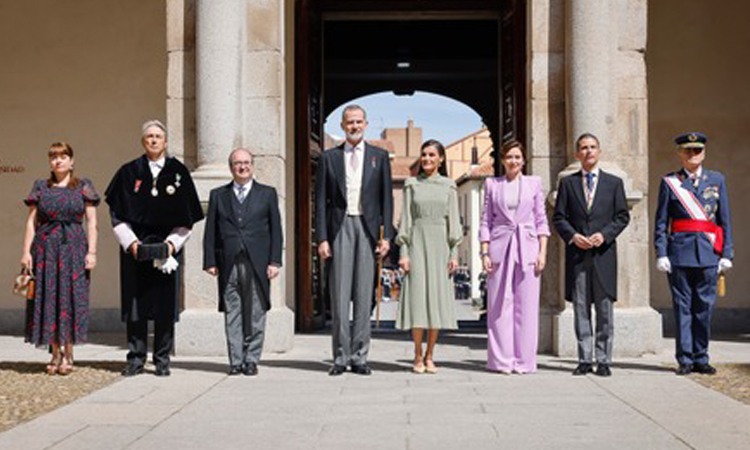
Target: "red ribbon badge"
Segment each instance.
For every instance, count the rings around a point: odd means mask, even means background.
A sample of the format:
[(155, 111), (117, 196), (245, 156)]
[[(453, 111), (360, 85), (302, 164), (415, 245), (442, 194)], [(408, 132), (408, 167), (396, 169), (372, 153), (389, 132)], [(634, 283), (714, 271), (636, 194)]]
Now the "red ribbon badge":
[(142, 183), (142, 180), (136, 179), (135, 184), (134, 191), (136, 194), (139, 190)]

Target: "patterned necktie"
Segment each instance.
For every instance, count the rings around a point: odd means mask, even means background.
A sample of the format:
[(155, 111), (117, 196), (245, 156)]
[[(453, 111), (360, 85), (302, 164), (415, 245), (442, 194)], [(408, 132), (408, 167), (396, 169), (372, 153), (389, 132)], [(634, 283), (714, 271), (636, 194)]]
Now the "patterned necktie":
[(586, 173), (587, 200), (587, 206), (589, 210), (590, 210), (592, 206), (593, 194), (593, 185), (594, 177), (595, 177), (594, 173), (588, 172), (590, 173)]
[(238, 195), (237, 193), (238, 200), (241, 204), (244, 202), (245, 196), (245, 187), (246, 186), (242, 185), (238, 188)]
[(352, 152), (350, 159), (350, 167), (352, 171), (356, 171), (358, 167), (358, 158), (357, 149), (353, 147)]
[(589, 192), (591, 192), (593, 187), (593, 184), (594, 174), (589, 172), (589, 173), (586, 174), (586, 178), (587, 188)]

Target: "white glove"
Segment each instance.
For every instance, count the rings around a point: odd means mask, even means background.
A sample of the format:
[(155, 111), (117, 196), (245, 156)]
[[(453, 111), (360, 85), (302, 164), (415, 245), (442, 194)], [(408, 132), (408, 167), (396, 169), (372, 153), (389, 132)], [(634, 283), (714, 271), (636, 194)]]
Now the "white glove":
[(656, 267), (658, 271), (662, 272), (671, 273), (672, 267), (671, 268), (671, 263), (668, 257), (658, 257), (656, 263)]
[(179, 264), (176, 259), (170, 256), (166, 259), (154, 259), (154, 267), (160, 270), (166, 274), (170, 274), (178, 268)]
[(725, 273), (729, 271), (733, 266), (733, 265), (732, 261), (726, 258), (721, 258), (718, 264), (718, 268), (717, 272), (720, 273)]

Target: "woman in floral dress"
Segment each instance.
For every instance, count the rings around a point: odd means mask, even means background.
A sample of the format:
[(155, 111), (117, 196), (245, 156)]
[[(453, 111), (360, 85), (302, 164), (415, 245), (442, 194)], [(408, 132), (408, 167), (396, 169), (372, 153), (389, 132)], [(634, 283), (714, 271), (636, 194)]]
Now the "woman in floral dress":
[[(25, 268), (32, 270), (36, 279), (36, 290), (31, 313), (31, 323), (27, 325), (26, 341), (38, 347), (52, 347), (52, 359), (46, 368), (48, 374), (68, 375), (73, 370), (73, 344), (86, 342), (89, 322), (89, 273), (96, 265), (97, 223), (95, 207), (101, 202), (90, 180), (76, 178), (73, 174), (73, 150), (67, 143), (53, 143), (49, 150), (49, 160), (51, 171), (50, 178), (37, 180), (25, 202), (29, 207), (21, 264)], [(84, 216), (87, 232), (83, 227)]]

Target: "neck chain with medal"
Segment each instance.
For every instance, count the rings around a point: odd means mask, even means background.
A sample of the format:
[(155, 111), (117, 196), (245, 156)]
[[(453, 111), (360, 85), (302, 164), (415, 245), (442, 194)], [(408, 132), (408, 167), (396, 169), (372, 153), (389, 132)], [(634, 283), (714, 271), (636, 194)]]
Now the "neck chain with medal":
[(163, 167), (159, 168), (159, 166), (155, 165), (155, 167), (159, 169), (159, 172), (155, 174), (154, 175), (152, 171), (153, 178), (152, 185), (151, 194), (154, 198), (158, 196), (158, 191), (157, 186), (158, 178), (161, 173), (163, 169)]

